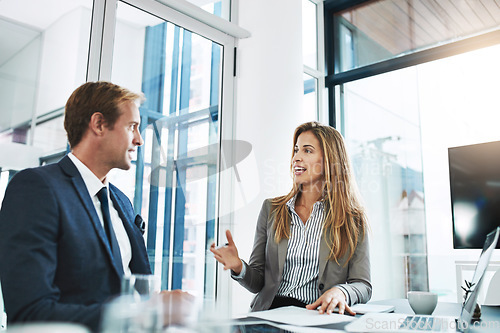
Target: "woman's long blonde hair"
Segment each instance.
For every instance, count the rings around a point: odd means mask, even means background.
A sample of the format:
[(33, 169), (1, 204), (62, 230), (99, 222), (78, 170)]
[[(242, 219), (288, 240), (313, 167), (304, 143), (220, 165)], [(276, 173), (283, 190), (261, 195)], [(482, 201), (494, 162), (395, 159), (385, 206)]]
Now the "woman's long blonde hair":
[[(364, 239), (367, 226), (366, 215), (358, 197), (356, 184), (353, 177), (349, 160), (341, 134), (332, 127), (323, 125), (317, 122), (308, 122), (297, 127), (294, 133), (292, 158), (290, 166), (292, 172), (293, 157), (295, 153), (295, 146), (300, 134), (309, 131), (313, 133), (320, 143), (323, 154), (324, 178), (323, 192), (324, 210), (324, 222), (323, 231), (330, 251), (329, 260), (334, 260), (338, 263), (343, 256), (348, 253), (346, 265), (353, 255), (359, 239)], [(275, 219), (275, 240), (278, 244), (282, 239), (288, 239), (290, 235), (290, 215), (286, 203), (300, 191), (300, 187), (294, 183), (292, 190), (286, 195), (272, 199), (272, 213)]]

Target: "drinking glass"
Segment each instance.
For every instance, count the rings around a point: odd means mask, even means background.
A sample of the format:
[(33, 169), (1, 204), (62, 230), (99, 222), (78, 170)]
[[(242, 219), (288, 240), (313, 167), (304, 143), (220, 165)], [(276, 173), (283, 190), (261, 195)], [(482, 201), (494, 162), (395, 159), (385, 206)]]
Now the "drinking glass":
[(162, 331), (161, 305), (155, 300), (155, 296), (146, 301), (140, 300), (134, 295), (123, 295), (117, 297), (109, 302), (104, 306), (100, 332), (103, 333), (158, 333)]
[(150, 299), (154, 295), (159, 293), (161, 288), (160, 278), (154, 275), (138, 274), (131, 274), (123, 277), (121, 285), (121, 295), (127, 295), (132, 296), (139, 301), (145, 301)]

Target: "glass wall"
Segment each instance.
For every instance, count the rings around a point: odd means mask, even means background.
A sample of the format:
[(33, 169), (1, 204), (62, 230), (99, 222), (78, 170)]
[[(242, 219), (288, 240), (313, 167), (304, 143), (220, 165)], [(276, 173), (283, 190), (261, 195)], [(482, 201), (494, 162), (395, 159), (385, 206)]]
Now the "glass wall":
[[(67, 141), (63, 125), (63, 112), (66, 101), (73, 90), (85, 81), (90, 34), (91, 16), (93, 0), (2, 0), (0, 4), (0, 202), (2, 202), (8, 182), (16, 172), (25, 168), (39, 166), (42, 162), (58, 160), (66, 151)], [(6, 326), (6, 317), (3, 312), (3, 301), (0, 296), (0, 330)]]
[(42, 161), (55, 154), (65, 152), (67, 144), (62, 118), (65, 102), (73, 90), (85, 81), (89, 46), (92, 0), (52, 0), (48, 1), (30, 0), (5, 0), (0, 2), (0, 167), (2, 174), (0, 184), (0, 194), (4, 192), (7, 179), (17, 171), (29, 167), (37, 166)]

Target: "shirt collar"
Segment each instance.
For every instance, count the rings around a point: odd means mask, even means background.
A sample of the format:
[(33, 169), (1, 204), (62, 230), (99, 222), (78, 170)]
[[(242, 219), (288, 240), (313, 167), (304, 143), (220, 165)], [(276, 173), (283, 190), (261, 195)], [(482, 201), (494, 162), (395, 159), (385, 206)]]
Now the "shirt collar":
[[(84, 182), (91, 197), (95, 196), (99, 190), (105, 186), (108, 187), (107, 177), (104, 181), (104, 185), (91, 170), (72, 153), (69, 153), (68, 156), (74, 164), (81, 176)], [(109, 189), (108, 194), (109, 196)]]
[[(295, 211), (295, 205), (297, 197), (297, 194), (296, 194), (289, 200), (288, 200), (286, 204), (290, 210)], [(316, 207), (318, 207), (319, 209), (323, 209), (324, 205), (324, 201), (322, 200), (314, 203), (313, 208), (313, 212)]]

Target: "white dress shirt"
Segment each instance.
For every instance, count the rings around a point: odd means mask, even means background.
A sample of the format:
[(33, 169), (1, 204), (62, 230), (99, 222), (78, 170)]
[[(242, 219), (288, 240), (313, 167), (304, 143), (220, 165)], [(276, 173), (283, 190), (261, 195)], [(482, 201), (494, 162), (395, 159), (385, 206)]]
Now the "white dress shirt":
[[(314, 204), (310, 217), (304, 224), (295, 210), (295, 205), (296, 195), (286, 203), (291, 215), (290, 237), (288, 241), (287, 253), (284, 265), (283, 275), (281, 281), (277, 294), (279, 296), (295, 298), (307, 304), (311, 304), (319, 298), (320, 294), (318, 288), (319, 262), (319, 250), (324, 218), (324, 202), (319, 201)], [(242, 271), (237, 275), (232, 273), (232, 277), (236, 279), (243, 279), (246, 273), (246, 265), (242, 260)]]
[(279, 288), (277, 292), (277, 296), (291, 297), (299, 300), (307, 304), (313, 303), (320, 295), (318, 287), (319, 263), (319, 250), (324, 218), (324, 203), (319, 201), (314, 204), (312, 211), (306, 223), (303, 222), (295, 210), (296, 195), (288, 201), (287, 205), (291, 214), (290, 236), (284, 266), (283, 274)]
[(108, 200), (110, 204), (110, 213), (111, 221), (114, 231), (120, 250), (124, 275), (130, 275), (131, 273), (129, 266), (132, 255), (132, 251), (130, 241), (122, 221), (117, 210), (109, 196), (110, 196), (109, 185), (107, 179), (104, 180), (104, 184), (98, 179), (96, 175), (73, 154), (69, 152), (68, 156), (75, 165), (79, 172), (86, 186), (93, 203), (102, 226), (104, 227), (104, 223), (102, 213), (100, 200), (98, 199), (97, 194), (101, 189), (102, 187), (107, 186)]

